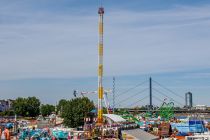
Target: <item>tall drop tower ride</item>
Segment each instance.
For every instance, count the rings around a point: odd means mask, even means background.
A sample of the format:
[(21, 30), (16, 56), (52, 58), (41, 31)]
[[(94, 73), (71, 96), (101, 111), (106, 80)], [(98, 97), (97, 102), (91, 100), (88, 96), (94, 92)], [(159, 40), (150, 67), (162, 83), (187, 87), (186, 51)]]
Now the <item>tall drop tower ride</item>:
[(103, 111), (102, 102), (104, 90), (103, 89), (103, 82), (102, 84), (103, 78), (103, 20), (104, 8), (101, 6), (98, 11), (99, 17), (99, 34), (98, 51), (98, 116), (97, 121), (98, 125), (102, 125), (103, 123)]

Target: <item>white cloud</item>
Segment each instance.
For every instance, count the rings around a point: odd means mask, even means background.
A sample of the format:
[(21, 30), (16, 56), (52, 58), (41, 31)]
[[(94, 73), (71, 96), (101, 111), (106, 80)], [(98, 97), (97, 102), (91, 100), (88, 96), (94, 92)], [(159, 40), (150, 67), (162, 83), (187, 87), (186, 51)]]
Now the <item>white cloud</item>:
[[(180, 7), (169, 10), (146, 12), (120, 11), (111, 11), (105, 14), (105, 48), (104, 52), (105, 70), (105, 75), (124, 75), (146, 73), (171, 72), (203, 68), (210, 68), (209, 58), (210, 45), (210, 18), (210, 8), (207, 6), (203, 7)], [(21, 10), (14, 13), (9, 12), (11, 6), (1, 10), (3, 14), (0, 15), (9, 15), (13, 18), (4, 18), (0, 23), (0, 60), (1, 66), (0, 75), (1, 79), (8, 79), (42, 77), (72, 77), (95, 76), (97, 71), (97, 15), (79, 15), (70, 14), (60, 15), (49, 12), (39, 13), (32, 12), (24, 13)], [(16, 17), (22, 17), (19, 19)]]

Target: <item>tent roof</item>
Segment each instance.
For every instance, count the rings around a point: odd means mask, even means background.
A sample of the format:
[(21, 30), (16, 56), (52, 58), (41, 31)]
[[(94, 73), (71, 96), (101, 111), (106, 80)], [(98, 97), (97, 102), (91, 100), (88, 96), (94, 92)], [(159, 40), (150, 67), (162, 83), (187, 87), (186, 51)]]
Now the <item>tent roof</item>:
[(121, 117), (121, 116), (113, 114), (104, 114), (102, 115), (110, 119), (115, 122), (126, 122), (126, 120)]

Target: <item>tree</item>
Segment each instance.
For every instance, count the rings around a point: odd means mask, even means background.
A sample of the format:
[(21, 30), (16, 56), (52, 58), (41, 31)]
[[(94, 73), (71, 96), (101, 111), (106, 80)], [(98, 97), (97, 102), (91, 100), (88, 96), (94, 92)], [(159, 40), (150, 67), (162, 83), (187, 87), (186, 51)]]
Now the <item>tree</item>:
[(20, 97), (16, 99), (13, 103), (13, 108), (16, 114), (22, 116), (26, 116), (27, 112), (27, 107), (26, 100), (27, 99), (23, 98)]
[(139, 114), (140, 107), (138, 106), (137, 106), (133, 108), (134, 112), (132, 113), (135, 115)]
[(55, 111), (55, 106), (47, 104), (45, 105), (41, 105), (41, 109), (40, 110), (42, 115), (44, 116), (48, 116), (49, 115), (54, 111)]
[(14, 116), (15, 114), (13, 110), (7, 110), (3, 112), (0, 112), (0, 116)]
[(27, 107), (29, 114), (28, 116), (33, 117), (38, 116), (40, 113), (40, 100), (35, 97), (28, 97), (27, 99), (27, 103), (28, 109)]
[(66, 102), (66, 103), (63, 107), (63, 111), (62, 115), (64, 119), (64, 123), (66, 126), (73, 127), (77, 127), (83, 125), (84, 125), (84, 117), (88, 117), (88, 115), (90, 112), (90, 111), (94, 109), (94, 103), (87, 98), (88, 97), (84, 97), (82, 98), (78, 98), (72, 99)]
[(147, 106), (143, 106), (139, 109), (142, 110), (147, 110), (148, 109)]
[(13, 104), (13, 108), (16, 114), (24, 117), (34, 117), (38, 115), (39, 115), (40, 109), (39, 111), (40, 104), (40, 100), (35, 97), (22, 98), (20, 97), (16, 99)]
[(57, 110), (59, 113), (59, 115), (60, 113), (62, 117), (62, 115), (63, 109), (65, 105), (66, 105), (68, 101), (64, 99), (61, 99), (58, 104), (57, 106)]

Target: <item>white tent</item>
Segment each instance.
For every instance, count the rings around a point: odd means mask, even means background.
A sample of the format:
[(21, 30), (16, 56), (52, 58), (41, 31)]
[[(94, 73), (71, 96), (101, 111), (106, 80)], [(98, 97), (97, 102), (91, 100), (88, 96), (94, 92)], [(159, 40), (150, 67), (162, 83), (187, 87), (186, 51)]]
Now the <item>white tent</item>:
[(117, 123), (126, 122), (126, 120), (121, 117), (121, 116), (113, 114), (103, 114), (103, 115), (108, 122), (111, 123)]

